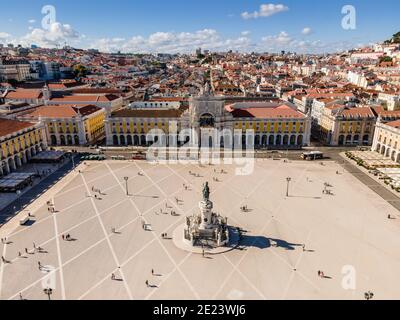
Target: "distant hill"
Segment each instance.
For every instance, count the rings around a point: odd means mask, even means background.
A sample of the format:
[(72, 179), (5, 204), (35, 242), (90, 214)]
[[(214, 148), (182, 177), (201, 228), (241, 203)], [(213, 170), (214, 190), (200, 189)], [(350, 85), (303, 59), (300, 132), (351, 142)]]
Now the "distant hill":
[(392, 38), (389, 40), (387, 40), (386, 39), (385, 44), (396, 43), (400, 43), (400, 32), (399, 32), (395, 34), (394, 34)]

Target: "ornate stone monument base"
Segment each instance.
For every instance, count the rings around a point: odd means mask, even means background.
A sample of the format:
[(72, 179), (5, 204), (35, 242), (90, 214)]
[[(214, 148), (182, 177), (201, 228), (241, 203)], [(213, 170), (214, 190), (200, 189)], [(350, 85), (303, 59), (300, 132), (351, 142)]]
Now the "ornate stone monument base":
[(187, 225), (181, 225), (174, 230), (172, 235), (173, 241), (176, 247), (182, 250), (196, 254), (203, 254), (203, 249), (206, 254), (213, 255), (221, 254), (226, 253), (234, 249), (238, 246), (240, 241), (239, 234), (236, 228), (228, 227), (229, 233), (229, 242), (224, 246), (218, 247), (206, 246), (200, 247), (202, 246), (193, 246), (190, 241), (187, 241), (182, 235)]

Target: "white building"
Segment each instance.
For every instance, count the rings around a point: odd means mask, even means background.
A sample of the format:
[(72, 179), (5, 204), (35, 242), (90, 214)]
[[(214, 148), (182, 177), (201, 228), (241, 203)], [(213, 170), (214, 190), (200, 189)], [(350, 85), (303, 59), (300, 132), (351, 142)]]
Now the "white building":
[(351, 83), (359, 87), (363, 88), (367, 88), (368, 86), (368, 81), (364, 74), (356, 72), (350, 71), (348, 73), (347, 80)]
[(132, 103), (127, 107), (130, 109), (177, 109), (181, 106), (181, 102), (171, 101), (163, 101), (159, 100), (161, 101), (137, 101)]
[(378, 101), (381, 102), (385, 102), (387, 105), (387, 110), (389, 111), (393, 111), (397, 108), (395, 107), (400, 107), (400, 92), (380, 92), (378, 96)]
[(372, 149), (373, 150), (398, 163), (400, 163), (400, 120), (384, 123), (380, 119), (379, 118), (375, 128), (375, 134)]

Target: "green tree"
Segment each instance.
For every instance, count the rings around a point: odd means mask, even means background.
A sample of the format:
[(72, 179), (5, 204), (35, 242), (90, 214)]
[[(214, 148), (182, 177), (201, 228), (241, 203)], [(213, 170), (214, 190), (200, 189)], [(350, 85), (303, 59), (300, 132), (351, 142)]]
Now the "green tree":
[(384, 56), (380, 58), (380, 63), (385, 62), (391, 62), (394, 60), (390, 57), (388, 56)]
[(74, 65), (73, 71), (74, 75), (79, 78), (84, 77), (87, 75), (88, 71), (86, 67), (82, 65), (76, 65), (75, 67)]

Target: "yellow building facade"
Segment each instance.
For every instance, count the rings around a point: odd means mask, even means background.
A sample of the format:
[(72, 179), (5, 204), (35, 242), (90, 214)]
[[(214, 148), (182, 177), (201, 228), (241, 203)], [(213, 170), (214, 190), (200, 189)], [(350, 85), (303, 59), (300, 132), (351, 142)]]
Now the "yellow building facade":
[[(197, 137), (200, 145), (204, 132), (215, 139), (214, 128), (221, 136), (227, 133), (235, 134), (239, 133), (242, 137), (241, 141), (236, 141), (239, 145), (248, 144), (246, 135), (251, 129), (254, 133), (254, 141), (249, 141), (256, 148), (276, 148), (280, 149), (297, 148), (308, 145), (310, 140), (311, 121), (309, 117), (291, 107), (280, 102), (274, 103), (242, 103), (226, 105), (223, 97), (216, 97), (208, 95), (191, 99), (188, 107), (170, 109), (138, 108), (127, 109), (114, 112), (106, 118), (106, 127), (107, 145), (121, 146), (120, 145), (146, 146), (150, 144), (146, 139), (147, 134), (154, 129), (162, 130), (168, 141), (172, 134), (176, 135), (180, 134), (180, 143), (186, 142), (186, 134), (182, 137), (182, 131), (191, 131), (190, 137), (193, 142), (193, 136)], [(226, 147), (227, 143), (225, 137), (221, 137), (220, 145)]]
[(26, 163), (34, 156), (47, 148), (47, 142), (45, 136), (45, 130), (42, 125), (28, 122), (4, 119), (0, 119), (0, 175), (4, 175), (14, 171)]
[(368, 146), (372, 144), (373, 140), (376, 120), (376, 116), (370, 107), (350, 108), (342, 106), (333, 106), (331, 107), (325, 107), (322, 113), (320, 125), (321, 125), (321, 138), (326, 144), (334, 146), (352, 146)]
[(19, 119), (39, 121), (45, 128), (47, 139), (50, 146), (66, 146), (94, 144), (105, 137), (104, 125), (105, 117), (105, 110), (95, 106), (73, 106), (62, 105), (58, 106), (42, 106), (31, 112), (20, 116)]

